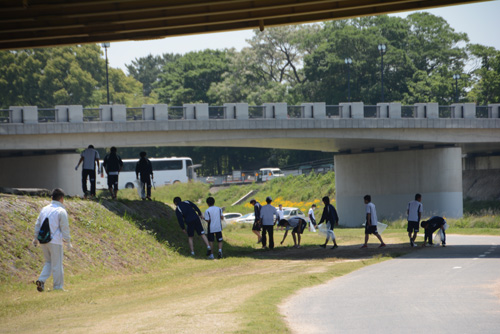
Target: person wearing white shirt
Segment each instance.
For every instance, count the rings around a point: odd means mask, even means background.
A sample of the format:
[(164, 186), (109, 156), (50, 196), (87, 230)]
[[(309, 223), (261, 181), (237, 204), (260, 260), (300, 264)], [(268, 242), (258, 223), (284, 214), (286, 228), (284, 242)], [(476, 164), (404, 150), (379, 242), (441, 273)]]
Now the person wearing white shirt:
[(312, 205), (308, 212), (309, 224), (309, 231), (311, 231), (315, 232), (316, 222), (314, 211), (315, 208), (316, 210), (316, 206), (317, 205), (313, 204)]
[[(218, 242), (218, 258), (222, 260), (222, 244), (223, 240), (222, 231), (222, 221), (224, 218), (222, 213), (222, 209), (214, 205), (216, 200), (212, 197), (208, 197), (206, 202), (209, 207), (204, 214), (204, 218), (208, 225), (207, 238), (210, 244), (210, 246), (213, 250), (213, 244), (215, 238)], [(213, 253), (211, 257), (213, 259)]]
[[(277, 222), (278, 220), (278, 222), (282, 220), (283, 218), (284, 220), (284, 211), (282, 207), (282, 204), (279, 204), (279, 206), (277, 210), (278, 216)], [(281, 227), (281, 231), (283, 228), (283, 227), (284, 226), (280, 226), (278, 223), (276, 229), (277, 230)]]
[(280, 244), (282, 246), (286, 238), (289, 230), (292, 229), (292, 235), (294, 243), (294, 248), (300, 248), (301, 239), (301, 235), (306, 227), (307, 223), (305, 220), (299, 217), (292, 217), (287, 220), (281, 219), (278, 224), (279, 225), (287, 228)]
[[(416, 247), (415, 240), (419, 231), (419, 226), (423, 210), (423, 206), (421, 202), (422, 197), (420, 193), (415, 195), (415, 200), (408, 203), (407, 212), (408, 225), (407, 229), (408, 235), (410, 242), (411, 247)], [(413, 236), (412, 234), (413, 231)]]
[(267, 240), (266, 233), (269, 234), (269, 249), (274, 249), (274, 240), (273, 229), (276, 218), (277, 219), (278, 215), (277, 211), (275, 207), (271, 205), (272, 199), (271, 197), (267, 197), (266, 200), (267, 205), (263, 206), (260, 211), (260, 216), (262, 227), (262, 246), (265, 250)]
[(52, 191), (52, 202), (41, 210), (35, 225), (34, 234), (33, 245), (37, 246), (39, 242), (38, 237), (40, 230), (45, 219), (49, 220), (50, 234), (51, 238), (49, 242), (41, 244), (45, 263), (42, 271), (36, 283), (38, 292), (43, 292), (46, 280), (52, 275), (53, 277), (53, 290), (64, 290), (63, 255), (63, 242), (68, 243), (68, 248), (72, 248), (70, 240), (71, 240), (69, 227), (68, 216), (64, 206), (64, 190), (57, 188)]
[(376, 209), (375, 205), (371, 201), (371, 196), (369, 195), (364, 196), (364, 200), (366, 207), (366, 214), (365, 237), (365, 244), (360, 248), (367, 248), (367, 244), (370, 234), (374, 234), (378, 238), (381, 243), (379, 249), (386, 246), (377, 230), (377, 218)]
[(91, 186), (90, 196), (96, 197), (96, 176), (95, 165), (99, 170), (99, 161), (100, 157), (98, 152), (95, 150), (93, 145), (89, 145), (87, 149), (86, 149), (81, 153), (81, 157), (78, 163), (75, 168), (76, 171), (80, 165), (83, 161), (82, 172), (82, 189), (84, 193), (84, 197), (87, 198), (88, 195), (87, 180), (89, 177)]

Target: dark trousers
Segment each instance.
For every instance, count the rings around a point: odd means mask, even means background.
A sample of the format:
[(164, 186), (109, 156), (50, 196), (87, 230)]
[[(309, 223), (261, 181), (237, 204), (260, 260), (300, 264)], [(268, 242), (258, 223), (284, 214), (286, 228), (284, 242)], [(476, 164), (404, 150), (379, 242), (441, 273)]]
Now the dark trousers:
[[(151, 179), (149, 176), (149, 174), (147, 177), (143, 177), (142, 174), (140, 179), (141, 181), (141, 196), (143, 199), (147, 197), (150, 198), (151, 196), (151, 187), (152, 189)], [(146, 186), (146, 190), (145, 192), (145, 188)]]
[(96, 194), (96, 174), (95, 170), (83, 169), (82, 172), (82, 188), (84, 195), (88, 195), (87, 180), (87, 176), (90, 180), (91, 188), (90, 194), (93, 196), (97, 195)]
[[(426, 229), (425, 232), (424, 242), (428, 242), (429, 244), (433, 244), (433, 239), (432, 237), (434, 232), (441, 233), (441, 230), (440, 227), (438, 227), (434, 229)], [(444, 230), (442, 230), (443, 234), (442, 237), (442, 243), (445, 244), (446, 244), (446, 235)]]
[(267, 239), (266, 233), (267, 234), (268, 232), (269, 236), (269, 248), (272, 249), (274, 248), (274, 234), (273, 236), (274, 230), (274, 226), (272, 225), (262, 225), (262, 243), (263, 247), (266, 247)]

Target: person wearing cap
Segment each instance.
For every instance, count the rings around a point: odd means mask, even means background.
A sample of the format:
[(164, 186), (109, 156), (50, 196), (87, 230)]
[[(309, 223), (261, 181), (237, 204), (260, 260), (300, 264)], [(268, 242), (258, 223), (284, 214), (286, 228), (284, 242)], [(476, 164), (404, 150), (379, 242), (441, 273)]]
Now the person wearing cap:
[(425, 247), (428, 240), (429, 245), (433, 245), (432, 237), (433, 233), (438, 230), (440, 229), (442, 234), (441, 239), (442, 237), (442, 246), (445, 247), (446, 243), (445, 227), (446, 221), (443, 217), (436, 216), (432, 216), (429, 220), (421, 222), (421, 226), (425, 231), (424, 242), (421, 246)]
[(324, 222), (326, 223), (327, 230), (327, 234), (326, 239), (324, 244), (320, 245), (320, 247), (325, 248), (330, 238), (331, 237), (334, 244), (331, 249), (339, 248), (338, 247), (333, 229), (334, 230), (334, 225), (338, 225), (339, 218), (336, 210), (334, 206), (330, 204), (330, 200), (328, 196), (324, 196), (322, 200), (325, 206), (322, 215), (321, 219), (319, 223), (320, 224)]
[(79, 161), (74, 170), (78, 170), (79, 165), (83, 162), (82, 171), (82, 189), (84, 194), (84, 198), (87, 198), (88, 194), (87, 182), (87, 178), (89, 178), (91, 187), (90, 196), (95, 197), (96, 195), (96, 163), (99, 170), (99, 161), (100, 157), (98, 152), (95, 150), (93, 145), (89, 145), (82, 153)]
[(261, 232), (260, 211), (261, 211), (262, 205), (254, 199), (250, 199), (250, 204), (253, 205), (254, 209), (254, 222), (252, 227), (252, 231), (258, 238), (257, 244), (261, 243), (262, 239)]
[(278, 214), (276, 208), (271, 204), (272, 198), (268, 196), (266, 200), (267, 205), (263, 206), (260, 211), (260, 216), (262, 227), (262, 248), (266, 249), (267, 239), (266, 233), (269, 235), (269, 249), (274, 249), (274, 240), (273, 229), (275, 222), (278, 218)]
[(292, 217), (287, 220), (282, 218), (278, 223), (279, 226), (287, 228), (280, 244), (282, 246), (286, 238), (289, 230), (292, 229), (292, 235), (294, 243), (294, 248), (300, 248), (301, 236), (304, 230), (308, 223), (303, 219), (299, 217)]

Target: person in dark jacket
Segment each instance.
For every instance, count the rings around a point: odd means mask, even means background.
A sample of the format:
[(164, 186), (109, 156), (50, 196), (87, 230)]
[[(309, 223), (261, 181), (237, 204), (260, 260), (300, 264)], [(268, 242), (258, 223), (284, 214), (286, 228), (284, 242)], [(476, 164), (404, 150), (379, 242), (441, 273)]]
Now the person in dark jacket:
[(254, 222), (252, 227), (252, 231), (258, 238), (257, 244), (261, 243), (262, 240), (261, 231), (260, 211), (262, 207), (262, 205), (254, 199), (251, 199), (249, 204), (253, 205), (254, 209), (254, 216), (255, 214)]
[[(136, 165), (136, 177), (140, 182), (141, 192), (141, 196), (142, 200), (147, 200), (145, 199), (151, 200), (151, 179), (153, 179), (153, 170), (152, 165), (150, 160), (146, 158), (147, 153), (143, 151), (144, 152), (140, 152), (140, 159)], [(147, 189), (147, 193), (146, 195), (145, 186)]]
[(188, 235), (188, 243), (191, 251), (191, 255), (195, 256), (194, 250), (194, 246), (193, 242), (194, 232), (196, 231), (198, 235), (202, 238), (207, 247), (207, 255), (210, 259), (214, 259), (212, 252), (211, 247), (207, 238), (204, 230), (201, 224), (201, 220), (202, 214), (199, 208), (193, 202), (189, 201), (182, 201), (180, 197), (175, 197), (173, 201), (176, 206), (175, 212), (180, 226), (183, 232)]
[(330, 238), (331, 237), (334, 244), (332, 249), (338, 248), (336, 241), (335, 235), (333, 230), (335, 225), (338, 225), (339, 218), (336, 210), (334, 206), (330, 204), (330, 200), (328, 196), (324, 196), (322, 200), (325, 205), (320, 222), (318, 223), (320, 224), (324, 222), (326, 223), (327, 230), (327, 234), (326, 239), (324, 244), (320, 245), (320, 247), (325, 248)]
[(118, 185), (118, 179), (119, 173), (123, 166), (123, 162), (120, 156), (117, 155), (117, 151), (116, 147), (111, 147), (109, 154), (105, 156), (102, 166), (103, 166), (103, 171), (102, 169), (101, 174), (102, 178), (105, 170), (107, 175), (107, 182), (109, 191), (113, 199), (117, 199)]
[(435, 231), (440, 230), (442, 230), (437, 233), (442, 233), (442, 246), (445, 247), (446, 243), (445, 226), (446, 222), (444, 218), (442, 217), (436, 216), (432, 216), (429, 220), (421, 222), (421, 227), (425, 229), (425, 231), (424, 242), (422, 246), (426, 246), (427, 241), (431, 246), (433, 243), (432, 236)]

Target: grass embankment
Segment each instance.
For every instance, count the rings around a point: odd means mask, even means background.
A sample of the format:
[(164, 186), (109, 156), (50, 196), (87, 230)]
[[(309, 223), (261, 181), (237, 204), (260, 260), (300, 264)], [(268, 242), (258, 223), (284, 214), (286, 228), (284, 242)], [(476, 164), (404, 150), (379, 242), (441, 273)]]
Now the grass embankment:
[[(261, 251), (250, 229), (250, 224), (229, 226), (224, 232), (226, 258), (220, 261), (207, 261), (204, 256), (204, 249), (199, 239), (195, 238), (197, 257), (190, 258), (185, 235), (178, 228), (172, 208), (161, 201), (171, 202), (176, 195), (203, 203), (210, 190), (206, 185), (196, 184), (159, 188), (153, 192), (154, 202), (137, 201), (133, 190), (120, 191), (120, 201), (108, 201), (104, 196), (97, 202), (69, 199), (65, 202), (70, 218), (74, 249), (65, 251), (65, 293), (37, 293), (32, 281), (36, 279), (42, 267), (41, 250), (30, 245), (34, 223), (40, 209), (50, 201), (46, 198), (0, 196), (0, 228), (3, 238), (0, 248), (0, 312), (1, 332), (30, 333), (58, 332), (73, 333), (135, 333), (139, 332), (170, 333), (214, 332), (223, 333), (282, 333), (288, 331), (276, 305), (302, 287), (316, 285), (364, 266), (397, 256), (413, 250), (407, 246), (406, 231), (400, 222), (393, 222), (383, 235), (384, 239), (390, 246), (383, 250), (377, 250), (375, 238), (371, 238), (372, 248), (360, 251), (359, 246), (363, 240), (363, 231), (359, 229), (340, 229), (336, 232), (340, 248), (335, 250), (323, 249), (316, 246), (324, 240), (316, 234), (305, 232), (301, 249), (292, 248), (291, 236), (273, 251)], [(260, 190), (255, 196), (260, 201), (266, 196), (281, 197), (293, 203), (310, 203), (325, 194), (333, 196), (332, 175), (316, 176), (278, 179), (265, 184), (223, 189), (214, 194), (218, 205), (228, 207), (227, 211), (250, 212), (244, 205), (239, 208), (229, 208), (230, 204), (254, 187)], [(493, 231), (499, 220), (494, 214), (488, 221), (478, 215), (467, 219), (467, 224), (483, 225)], [(301, 196), (309, 190), (321, 185), (325, 187), (306, 198)], [(284, 233), (280, 231), (274, 235), (278, 246)]]

